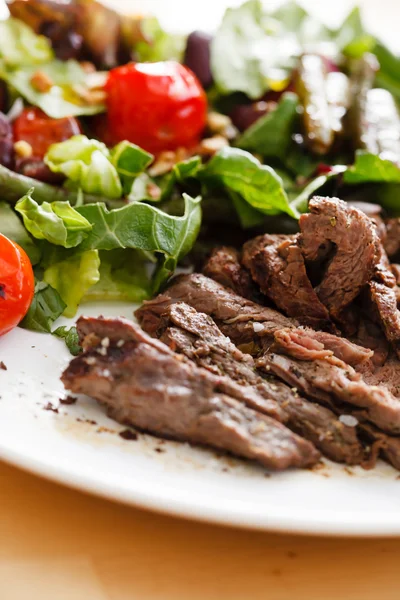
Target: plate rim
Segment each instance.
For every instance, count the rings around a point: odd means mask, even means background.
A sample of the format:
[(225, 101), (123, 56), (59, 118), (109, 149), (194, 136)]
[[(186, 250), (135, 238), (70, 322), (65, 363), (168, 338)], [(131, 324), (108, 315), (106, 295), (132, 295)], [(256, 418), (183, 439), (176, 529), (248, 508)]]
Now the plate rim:
[(328, 518), (327, 511), (311, 512), (305, 515), (304, 511), (296, 516), (285, 514), (268, 515), (264, 518), (250, 518), (235, 510), (229, 512), (228, 509), (204, 507), (176, 499), (170, 500), (163, 498), (158, 495), (137, 490), (133, 492), (122, 488), (114, 489), (111, 484), (86, 475), (78, 474), (71, 469), (48, 464), (17, 451), (6, 448), (0, 442), (0, 459), (10, 465), (36, 476), (79, 492), (110, 501), (167, 516), (222, 526), (226, 526), (256, 531), (286, 534), (332, 537), (367, 538), (393, 538), (400, 537), (400, 517), (397, 522), (387, 519), (372, 522), (368, 517), (369, 513), (364, 513), (363, 519), (352, 523), (349, 515), (348, 520), (342, 513), (339, 522)]

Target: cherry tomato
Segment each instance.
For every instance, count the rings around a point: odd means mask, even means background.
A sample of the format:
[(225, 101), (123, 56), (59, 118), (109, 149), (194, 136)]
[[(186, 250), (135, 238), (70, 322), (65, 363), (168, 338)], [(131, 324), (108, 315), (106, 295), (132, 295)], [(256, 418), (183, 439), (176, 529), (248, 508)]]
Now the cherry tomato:
[(23, 110), (20, 116), (15, 119), (13, 127), (15, 141), (23, 140), (27, 142), (31, 145), (34, 157), (43, 158), (51, 144), (61, 142), (68, 139), (72, 136), (81, 133), (79, 122), (73, 117), (67, 117), (59, 119), (53, 119), (47, 116), (41, 109), (35, 107), (31, 107)]
[(207, 102), (205, 93), (198, 79), (187, 67), (172, 61), (153, 63), (130, 63), (110, 71), (106, 85), (108, 114), (107, 118), (109, 139), (113, 144), (126, 139), (155, 154), (164, 150), (172, 150), (181, 146), (190, 147), (197, 144), (206, 123)]
[(31, 264), (24, 250), (16, 244), (1, 234), (0, 235), (0, 335), (5, 334), (13, 328), (20, 322), (27, 312), (32, 301), (34, 293), (34, 277)]

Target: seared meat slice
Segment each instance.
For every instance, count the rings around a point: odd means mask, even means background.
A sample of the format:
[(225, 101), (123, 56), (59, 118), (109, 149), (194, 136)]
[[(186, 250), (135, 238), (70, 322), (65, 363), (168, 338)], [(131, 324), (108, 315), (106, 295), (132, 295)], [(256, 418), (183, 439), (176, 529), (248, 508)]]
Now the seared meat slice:
[(398, 254), (400, 249), (400, 218), (391, 218), (386, 220), (385, 219), (386, 231), (386, 236), (384, 242), (384, 247), (387, 255), (391, 258)]
[(297, 360), (290, 357), (267, 352), (263, 357), (256, 361), (257, 367), (272, 373), (288, 384), (295, 387), (306, 396), (328, 405), (336, 411), (351, 406), (361, 410), (356, 415), (373, 423), (383, 430), (395, 434), (400, 433), (400, 401), (391, 394), (386, 388), (367, 385), (359, 373), (356, 373), (352, 367), (335, 358), (323, 360), (305, 361)]
[(373, 350), (355, 344), (346, 339), (324, 332), (316, 332), (309, 329), (295, 328), (291, 329), (287, 328), (278, 330), (274, 335), (275, 343), (273, 348), (279, 352), (284, 353), (301, 360), (305, 360), (326, 359), (334, 356), (346, 363), (353, 366), (359, 365), (365, 362), (373, 356)]
[(297, 242), (299, 236), (287, 236), (266, 234), (249, 241), (243, 246), (243, 263), (250, 271), (254, 280), (260, 287), (261, 291), (275, 303), (278, 308), (288, 316), (297, 318), (302, 324), (311, 326), (317, 329), (323, 329), (332, 330), (332, 325), (327, 308), (322, 304), (313, 288), (308, 276), (301, 250)]
[(397, 306), (397, 299), (396, 288), (385, 285), (376, 281), (371, 281), (369, 284), (370, 297), (373, 304), (376, 308), (387, 339), (392, 345), (398, 356), (400, 359), (400, 312)]
[[(375, 323), (369, 318), (364, 316), (360, 321), (357, 334), (354, 337), (352, 341), (357, 344), (367, 349), (371, 349), (373, 352), (371, 359), (371, 365), (366, 361), (360, 371), (364, 373), (366, 368), (367, 371), (381, 366), (385, 363), (389, 353), (389, 345), (379, 324)], [(349, 362), (345, 358), (343, 362)]]
[(316, 463), (320, 455), (311, 443), (298, 436), (281, 424), (267, 416), (253, 410), (231, 396), (221, 392), (224, 381), (171, 351), (165, 344), (150, 338), (137, 326), (125, 320), (80, 318), (77, 324), (79, 334), (84, 350), (83, 354), (72, 360), (62, 377), (65, 387), (73, 392), (88, 394), (107, 406), (111, 415), (117, 420), (159, 435), (206, 445), (225, 450), (242, 457), (256, 460), (267, 468), (279, 470), (294, 466), (302, 468)]
[(260, 344), (263, 338), (273, 340), (273, 334), (277, 329), (285, 327), (296, 326), (297, 322), (282, 315), (274, 309), (262, 306), (244, 298), (213, 280), (201, 274), (196, 273), (188, 275), (181, 275), (174, 278), (166, 291), (152, 300), (145, 302), (135, 313), (144, 330), (153, 336), (157, 330), (161, 316), (169, 305), (178, 301), (184, 301), (199, 311), (207, 314), (213, 318), (223, 333), (229, 337), (236, 345), (249, 344)]
[[(282, 414), (281, 419), (289, 428), (311, 441), (327, 456), (335, 461), (350, 464), (359, 464), (363, 459), (363, 449), (354, 428), (346, 426), (327, 408), (311, 402), (300, 396), (280, 381), (272, 377), (262, 377), (255, 369), (254, 361), (251, 356), (242, 353), (223, 335), (209, 316), (196, 311), (185, 303), (177, 303), (168, 307), (162, 319), (159, 331), (160, 339), (170, 346), (173, 350), (181, 353), (195, 361), (197, 365), (205, 368), (217, 375), (227, 375), (233, 380), (244, 386), (254, 388), (257, 394), (269, 402), (273, 399), (281, 409)], [(257, 409), (264, 413), (262, 403), (258, 404)]]
[[(298, 322), (285, 317), (273, 309), (259, 305), (238, 295), (214, 281), (200, 274), (195, 273), (188, 275), (182, 275), (174, 278), (166, 291), (152, 300), (144, 302), (142, 306), (135, 313), (144, 330), (151, 335), (155, 334), (158, 328), (161, 317), (169, 305), (181, 301), (185, 302), (200, 312), (204, 312), (213, 318), (220, 330), (245, 352), (252, 354), (256, 354), (262, 349), (266, 348), (275, 341), (275, 333), (279, 330), (287, 328), (292, 329), (298, 327)], [(304, 337), (306, 333), (314, 341), (319, 341), (330, 350), (339, 358), (345, 357), (355, 365), (369, 358), (369, 352), (352, 344), (345, 339), (323, 332), (319, 332), (308, 329), (302, 329), (303, 346), (306, 343)]]
[(300, 218), (301, 235), (299, 241), (306, 261), (316, 261), (329, 260), (322, 280), (316, 289), (318, 295), (323, 304), (327, 307), (332, 318), (345, 325), (342, 315), (345, 308), (356, 298), (363, 287), (372, 277), (377, 260), (377, 253), (378, 237), (375, 226), (365, 214), (342, 201), (335, 198), (314, 197), (309, 204), (309, 213), (303, 214)]
[(400, 437), (395, 437), (387, 435), (372, 425), (363, 423), (360, 427), (363, 433), (372, 446), (370, 460), (368, 466), (370, 468), (374, 467), (379, 454), (396, 469), (400, 471)]
[(203, 268), (203, 273), (207, 276), (224, 286), (231, 289), (241, 296), (256, 301), (261, 300), (261, 295), (254, 283), (248, 270), (240, 263), (240, 255), (238, 251), (231, 247), (222, 246), (214, 249)]

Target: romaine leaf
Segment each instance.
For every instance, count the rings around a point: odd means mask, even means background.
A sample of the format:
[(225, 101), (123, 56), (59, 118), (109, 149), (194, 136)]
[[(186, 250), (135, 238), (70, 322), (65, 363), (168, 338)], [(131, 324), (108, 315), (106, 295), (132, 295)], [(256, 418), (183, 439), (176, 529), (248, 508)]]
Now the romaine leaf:
[(139, 303), (150, 297), (151, 293), (151, 287), (148, 274), (148, 265), (145, 261), (145, 257), (139, 251), (127, 249), (118, 249), (109, 251), (100, 251), (100, 279), (94, 286), (89, 289), (84, 298), (84, 301), (118, 301), (135, 302)]
[(70, 327), (69, 329), (65, 326), (60, 326), (53, 331), (52, 334), (59, 338), (64, 340), (66, 345), (70, 352), (73, 356), (77, 356), (83, 351), (79, 342), (79, 336), (77, 330), (75, 326)]
[(150, 165), (154, 158), (155, 157), (138, 146), (127, 141), (122, 141), (114, 147), (111, 153), (111, 161), (117, 171), (122, 182), (125, 193), (129, 193), (134, 179), (140, 174), (144, 172), (146, 168)]
[(376, 79), (376, 85), (385, 88), (395, 96), (400, 101), (400, 58), (396, 56), (384, 45), (380, 42), (377, 42), (374, 51), (380, 65), (380, 69), (377, 74)]
[(201, 223), (201, 198), (193, 198), (183, 193), (185, 207), (184, 216), (172, 216), (150, 205), (138, 202), (131, 204), (119, 209), (110, 210), (102, 203), (80, 206), (77, 210), (94, 226), (88, 236), (81, 244), (80, 249), (85, 250), (95, 249), (102, 250), (112, 250), (118, 248), (130, 248), (159, 253), (165, 257), (160, 261), (158, 270), (154, 277), (155, 287), (159, 287), (174, 270), (179, 259), (190, 251), (198, 235)]
[(41, 253), (39, 249), (29, 235), (24, 226), (10, 205), (4, 202), (0, 202), (0, 233), (1, 233), (18, 244), (24, 249), (33, 265), (37, 264), (39, 262)]
[[(154, 181), (148, 174), (144, 172), (137, 176), (134, 180), (129, 191), (128, 200), (130, 203), (143, 201), (145, 200), (153, 202), (161, 201), (161, 190)], [(153, 187), (156, 193), (151, 194), (149, 190)]]
[(297, 95), (292, 93), (285, 93), (279, 103), (276, 109), (260, 118), (241, 135), (237, 141), (237, 145), (241, 148), (259, 153), (264, 156), (284, 158), (291, 140), (291, 137), (299, 103)]
[(120, 198), (122, 193), (122, 186), (116, 169), (110, 161), (110, 154), (105, 144), (94, 139), (90, 139), (83, 135), (76, 135), (63, 142), (51, 145), (44, 159), (51, 171), (63, 173), (66, 177), (84, 192), (92, 194), (96, 194), (112, 198)]
[(357, 151), (355, 164), (347, 169), (344, 175), (344, 182), (350, 184), (358, 184), (371, 182), (382, 183), (400, 183), (400, 168), (392, 162), (388, 160), (383, 159), (376, 155), (363, 151)]
[(374, 49), (376, 42), (375, 38), (371, 35), (366, 33), (363, 26), (359, 7), (355, 6), (346, 18), (340, 27), (336, 32), (336, 43), (341, 51), (347, 56), (351, 58), (361, 58), (364, 53), (372, 51)]
[(265, 220), (265, 216), (245, 201), (238, 193), (231, 191), (229, 194), (233, 205), (235, 209), (240, 222), (241, 226), (245, 229), (261, 225)]
[(86, 104), (74, 91), (73, 86), (77, 84), (85, 86), (86, 75), (79, 63), (73, 60), (65, 61), (54, 60), (47, 63), (41, 64), (39, 70), (48, 76), (54, 84), (48, 92), (40, 92), (31, 83), (32, 76), (37, 72), (39, 66), (26, 66), (14, 70), (6, 69), (0, 64), (0, 79), (4, 79), (7, 83), (17, 90), (17, 92), (31, 104), (39, 107), (49, 116), (53, 118), (61, 118), (69, 116), (90, 115), (104, 112), (105, 106), (101, 104)]
[(161, 199), (163, 200), (169, 198), (175, 185), (179, 183), (183, 183), (190, 178), (195, 178), (198, 174), (201, 168), (202, 162), (200, 156), (195, 156), (186, 160), (176, 163), (169, 174), (165, 178), (161, 185), (162, 192)]
[(303, 213), (307, 212), (308, 208), (308, 202), (311, 196), (319, 189), (326, 184), (330, 177), (329, 175), (321, 175), (313, 180), (305, 187), (303, 189), (291, 203), (291, 206), (296, 209), (299, 213)]
[(293, 217), (297, 217), (297, 211), (290, 206), (281, 178), (271, 167), (261, 164), (252, 154), (240, 149), (226, 147), (219, 151), (209, 162), (199, 174), (204, 183), (209, 186), (222, 187), (228, 192), (232, 191), (237, 193), (254, 208), (262, 213), (271, 215), (285, 212)]
[(21, 20), (10, 17), (6, 20), (0, 21), (0, 62), (7, 68), (15, 68), (20, 66), (24, 67), (49, 62), (55, 57), (49, 41), (46, 37), (37, 34), (27, 25)]
[(92, 228), (91, 224), (67, 202), (55, 202), (51, 203), (45, 202), (39, 204), (31, 197), (33, 189), (16, 203), (15, 210), (22, 216), (26, 229), (37, 239), (41, 240), (45, 239), (53, 244), (62, 246), (66, 248), (71, 248), (80, 244)]
[(27, 314), (20, 324), (21, 327), (34, 331), (49, 333), (54, 322), (63, 312), (66, 306), (62, 299), (57, 291), (45, 282), (40, 281), (36, 283), (34, 297)]
[(66, 306), (63, 313), (67, 317), (73, 317), (76, 313), (78, 307), (82, 299), (88, 290), (99, 281), (100, 275), (99, 271), (100, 263), (99, 255), (97, 250), (87, 250), (89, 251), (72, 253), (69, 257), (48, 267), (44, 272), (43, 280), (53, 287), (60, 295)]
[(293, 64), (291, 59), (300, 51), (294, 34), (288, 36), (284, 44), (280, 43), (279, 36), (283, 29), (275, 19), (272, 25), (275, 29), (267, 29), (261, 0), (249, 0), (237, 8), (228, 8), (211, 45), (211, 65), (215, 83), (220, 92), (227, 93), (238, 91), (244, 92), (251, 98), (259, 98), (272, 85), (277, 85), (282, 89), (285, 85), (290, 70)]
[(147, 17), (142, 20), (140, 25), (142, 34), (144, 40), (137, 43), (134, 48), (135, 54), (137, 58), (140, 62), (153, 62), (169, 60), (175, 60), (181, 63), (185, 47), (185, 37), (181, 35), (167, 33), (161, 26), (157, 18), (153, 17)]
[(284, 26), (287, 31), (295, 32), (299, 30), (299, 27), (304, 20), (304, 19), (308, 17), (308, 14), (306, 10), (296, 2), (292, 1), (288, 1), (278, 8), (272, 15), (272, 16)]

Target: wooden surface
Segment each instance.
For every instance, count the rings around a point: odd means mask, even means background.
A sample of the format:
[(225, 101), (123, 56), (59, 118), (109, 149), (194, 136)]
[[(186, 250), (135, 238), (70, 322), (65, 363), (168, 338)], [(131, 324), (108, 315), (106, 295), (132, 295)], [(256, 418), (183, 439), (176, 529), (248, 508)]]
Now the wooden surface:
[(266, 534), (206, 525), (162, 516), (118, 505), (73, 491), (37, 478), (4, 464), (0, 464), (0, 600), (265, 600), (400, 600), (400, 540), (357, 540), (312, 538)]

